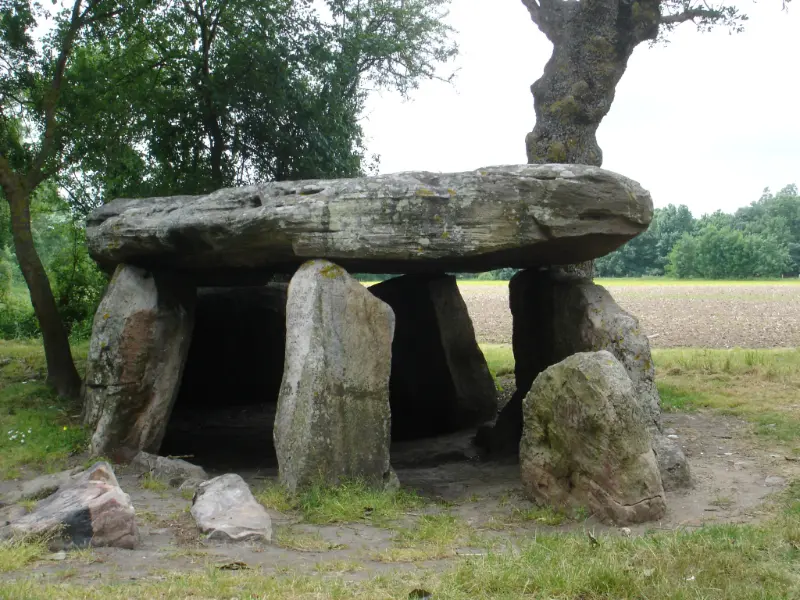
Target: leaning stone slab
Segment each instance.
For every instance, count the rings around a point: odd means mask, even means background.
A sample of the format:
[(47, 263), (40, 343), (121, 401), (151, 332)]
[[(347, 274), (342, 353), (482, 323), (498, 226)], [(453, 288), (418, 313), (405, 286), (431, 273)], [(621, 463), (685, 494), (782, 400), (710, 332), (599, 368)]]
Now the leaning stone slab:
[(203, 481), (208, 479), (208, 475), (203, 468), (181, 459), (177, 459), (160, 456), (141, 451), (131, 460), (131, 465), (145, 473), (149, 473), (155, 478), (166, 482), (173, 487), (181, 487), (185, 481), (198, 480)]
[(24, 537), (33, 535), (54, 536), (52, 545), (64, 547), (101, 547), (106, 546), (133, 549), (138, 541), (138, 532), (135, 520), (135, 512), (128, 495), (121, 490), (109, 463), (99, 462), (79, 476), (75, 481), (61, 487), (56, 493), (38, 503), (32, 512), (12, 522), (9, 528), (11, 534)]
[(265, 509), (255, 499), (245, 481), (238, 474), (226, 474), (201, 483), (196, 491), (191, 508), (191, 513), (202, 533), (208, 534), (209, 539), (234, 542), (245, 541), (257, 541), (270, 542), (272, 534), (271, 520)]
[[(116, 271), (95, 316), (87, 361), (84, 397), (84, 421), (93, 431), (90, 450), (93, 455), (113, 456), (124, 452), (133, 455), (138, 451), (157, 452), (162, 441), (170, 412), (177, 394), (192, 331), (195, 289), (173, 275), (149, 272), (136, 267), (121, 265)], [(129, 460), (131, 456), (119, 456), (120, 460)]]
[(229, 285), (237, 272), (244, 278), (254, 273), (291, 272), (308, 259), (326, 258), (353, 272), (439, 273), (445, 271), (483, 271), (498, 268), (574, 263), (605, 255), (646, 229), (653, 211), (650, 195), (632, 180), (596, 167), (577, 165), (518, 165), (489, 167), (466, 173), (413, 172), (352, 179), (275, 182), (255, 186), (221, 190), (205, 196), (179, 196), (142, 199), (118, 199), (95, 210), (87, 221), (87, 240), (92, 258), (108, 268), (120, 263), (189, 271), (200, 281)]
[(411, 275), (394, 278), (370, 287), (370, 292), (391, 306), (397, 319), (392, 349), (391, 395), (392, 440), (428, 437), (454, 431), (490, 420), (497, 412), (497, 391), (484, 356), (477, 343), (472, 322), (453, 275)]
[(643, 413), (635, 398), (634, 388), (624, 368), (609, 351), (576, 354), (548, 368), (537, 377), (523, 404), (524, 427), (520, 450), (521, 476), (526, 493), (535, 502), (564, 509), (584, 507), (601, 519), (623, 525), (659, 519), (666, 511), (664, 493), (658, 467)]
[(392, 309), (376, 297), (338, 266), (322, 259), (305, 263), (292, 278), (288, 291), (285, 366), (274, 428), (274, 440), (279, 466), (279, 480), (291, 491), (317, 482), (333, 484), (344, 478), (360, 477), (380, 483), (388, 482), (392, 475), (389, 460), (390, 426), (389, 383), (391, 364), (391, 347), (395, 321)]

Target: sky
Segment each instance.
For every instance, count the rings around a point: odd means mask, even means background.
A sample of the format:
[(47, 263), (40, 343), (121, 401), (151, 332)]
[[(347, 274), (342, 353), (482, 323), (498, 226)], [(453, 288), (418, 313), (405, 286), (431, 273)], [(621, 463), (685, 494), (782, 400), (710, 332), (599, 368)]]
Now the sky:
[[(744, 33), (731, 35), (722, 30), (700, 34), (690, 22), (679, 26), (669, 37), (670, 43), (653, 47), (643, 44), (636, 49), (618, 87), (614, 104), (598, 130), (598, 140), (604, 154), (603, 167), (635, 179), (651, 192), (655, 206), (686, 204), (696, 216), (720, 209), (729, 213), (758, 199), (766, 186), (775, 191), (800, 179), (800, 3), (781, 11), (781, 0), (736, 0), (736, 4), (750, 17)], [(380, 173), (418, 170), (449, 172), (526, 162), (524, 139), (535, 123), (530, 86), (540, 75), (551, 53), (551, 44), (532, 22), (520, 0), (452, 0), (448, 23), (457, 30), (455, 39), (461, 48), (459, 57), (440, 71), (445, 74), (458, 70), (453, 83), (425, 82), (404, 101), (397, 93), (372, 93), (363, 122), (368, 152), (380, 154)]]

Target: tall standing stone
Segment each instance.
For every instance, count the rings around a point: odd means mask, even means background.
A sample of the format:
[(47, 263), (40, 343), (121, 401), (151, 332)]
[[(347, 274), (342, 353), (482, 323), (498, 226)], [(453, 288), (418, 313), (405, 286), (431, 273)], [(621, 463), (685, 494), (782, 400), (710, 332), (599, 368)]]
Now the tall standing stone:
[(191, 337), (195, 296), (195, 288), (171, 274), (152, 272), (126, 265), (119, 265), (95, 316), (88, 356), (84, 395), (84, 423), (94, 430), (90, 450), (93, 455), (116, 455), (130, 458), (139, 450), (157, 453), (176, 397)]
[(477, 343), (470, 317), (453, 275), (408, 275), (388, 280), (370, 287), (370, 291), (392, 308), (398, 321), (392, 347), (391, 403), (393, 439), (419, 438), (450, 432), (490, 420), (497, 412), (497, 392), (484, 356)]
[(621, 525), (658, 519), (664, 515), (666, 508), (663, 488), (645, 419), (626, 371), (609, 351), (577, 353), (538, 374), (523, 403), (524, 428), (520, 449), (520, 463), (522, 482), (527, 494), (536, 502), (565, 509), (583, 507), (602, 519)]
[(323, 260), (314, 260), (303, 264), (291, 280), (286, 309), (286, 347), (284, 372), (274, 429), (274, 441), (278, 459), (280, 482), (291, 491), (315, 483), (334, 484), (344, 478), (360, 477), (378, 483), (388, 481), (392, 474), (389, 459), (391, 418), (389, 402), (389, 383), (391, 364), (391, 348), (395, 321), (392, 309), (373, 295), (339, 266)]

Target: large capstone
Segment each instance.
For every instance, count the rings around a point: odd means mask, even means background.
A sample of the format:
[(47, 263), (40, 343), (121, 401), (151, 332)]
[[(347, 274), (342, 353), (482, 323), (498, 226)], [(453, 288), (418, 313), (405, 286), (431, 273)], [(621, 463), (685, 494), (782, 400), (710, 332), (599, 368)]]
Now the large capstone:
[(489, 420), (497, 412), (497, 395), (495, 386), (483, 354), (477, 344), (472, 323), (454, 277), (449, 275), (412, 275), (391, 279), (370, 287), (370, 291), (394, 309), (396, 324), (392, 353), (391, 393), (392, 439), (399, 440), (431, 436), (451, 432)]
[(621, 525), (655, 520), (663, 516), (666, 510), (664, 492), (644, 415), (627, 372), (609, 351), (575, 354), (548, 368), (538, 375), (524, 400), (522, 408), (524, 423), (520, 452), (520, 469), (524, 488), (528, 496), (539, 504), (566, 509), (584, 508), (600, 518)]
[(486, 444), (497, 453), (516, 449), (514, 441), (521, 435), (521, 404), (536, 376), (549, 366), (577, 352), (608, 350), (621, 362), (633, 383), (636, 399), (653, 438), (665, 488), (669, 490), (691, 486), (689, 465), (679, 446), (661, 434), (660, 399), (655, 383), (655, 372), (648, 339), (640, 327), (637, 319), (620, 308), (604, 288), (583, 277), (556, 269), (523, 271), (514, 276), (510, 283), (510, 305), (513, 318), (512, 340), (515, 362), (516, 392), (499, 416), (493, 432), (487, 436)]
[(652, 217), (652, 202), (648, 193), (630, 179), (596, 167), (577, 165), (525, 165), (482, 168), (474, 172), (446, 174), (419, 172), (325, 181), (272, 182), (256, 186), (221, 190), (205, 196), (181, 196), (141, 199), (118, 199), (95, 210), (87, 220), (87, 240), (92, 257), (106, 267), (123, 262), (149, 267), (171, 268), (192, 274), (196, 282), (217, 285), (241, 284), (278, 271), (291, 273), (307, 259), (326, 258), (353, 272), (394, 273), (439, 273), (445, 271), (483, 271), (504, 267), (527, 267), (585, 261), (607, 254), (646, 229)]
[(390, 427), (389, 383), (391, 364), (391, 348), (395, 322), (392, 309), (372, 294), (339, 266), (323, 260), (314, 260), (302, 265), (290, 282), (286, 312), (286, 347), (284, 373), (280, 392), (274, 429), (274, 439), (278, 460), (280, 481), (291, 491), (316, 483), (335, 483), (345, 478), (363, 478), (380, 484), (392, 477), (389, 459)]
[(116, 271), (95, 316), (88, 355), (84, 397), (84, 421), (93, 432), (90, 451), (94, 455), (113, 456), (128, 459), (140, 450), (157, 453), (177, 394), (191, 337), (195, 296), (195, 289), (173, 274), (149, 271), (122, 264)]

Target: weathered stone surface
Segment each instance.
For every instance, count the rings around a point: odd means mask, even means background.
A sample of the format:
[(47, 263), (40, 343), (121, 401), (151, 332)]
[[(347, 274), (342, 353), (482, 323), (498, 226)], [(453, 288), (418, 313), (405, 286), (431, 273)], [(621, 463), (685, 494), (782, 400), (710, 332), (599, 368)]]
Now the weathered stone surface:
[(677, 442), (669, 438), (654, 427), (650, 427), (653, 449), (656, 455), (664, 488), (667, 492), (693, 487), (693, 481), (688, 461), (683, 451)]
[(537, 503), (564, 508), (585, 507), (600, 518), (622, 525), (657, 519), (664, 515), (666, 508), (663, 489), (648, 430), (631, 381), (623, 367), (609, 351), (574, 354), (543, 371), (535, 380), (523, 403), (524, 426), (520, 450), (520, 462), (523, 485), (529, 497)]
[(323, 260), (316, 260), (305, 263), (293, 277), (289, 287), (286, 325), (287, 331), (284, 375), (278, 403), (274, 434), (281, 483), (291, 491), (315, 482), (336, 483), (340, 478), (361, 477), (381, 483), (391, 476), (389, 460), (390, 425), (389, 382), (391, 363), (391, 347), (395, 321), (391, 308), (376, 297), (338, 266)]
[(109, 463), (99, 462), (79, 476), (76, 480), (61, 487), (56, 493), (38, 503), (32, 512), (12, 522), (9, 528), (11, 534), (20, 536), (33, 535), (55, 535), (53, 546), (71, 547), (106, 546), (133, 549), (138, 541), (138, 532), (135, 521), (135, 512), (128, 495), (121, 490)]
[(688, 463), (679, 446), (661, 438), (660, 400), (655, 383), (655, 372), (647, 337), (641, 330), (637, 319), (620, 308), (605, 289), (587, 279), (557, 270), (527, 270), (517, 274), (510, 282), (510, 306), (513, 317), (512, 341), (515, 360), (515, 375), (517, 390), (497, 421), (497, 431), (491, 437), (494, 445), (507, 447), (511, 440), (518, 439), (521, 431), (521, 403), (536, 376), (546, 368), (577, 352), (608, 350), (622, 363), (634, 385), (635, 396), (654, 439), (665, 487), (669, 490), (689, 486), (691, 480)]
[(83, 472), (83, 468), (76, 468), (67, 470), (61, 472), (43, 475), (22, 483), (19, 489), (8, 494), (4, 501), (10, 503), (14, 503), (26, 500), (41, 500), (51, 495), (57, 491), (63, 486), (72, 482)]
[(444, 174), (421, 172), (327, 181), (274, 182), (257, 186), (221, 190), (206, 196), (116, 200), (94, 211), (87, 222), (87, 238), (92, 258), (107, 267), (123, 262), (147, 267), (172, 268), (192, 273), (199, 281), (230, 282), (238, 270), (241, 275), (277, 271), (291, 272), (309, 258), (326, 258), (353, 272), (437, 273), (444, 271), (481, 271), (495, 268), (574, 263), (605, 255), (647, 228), (652, 216), (652, 202), (648, 193), (633, 181), (609, 171), (581, 165), (522, 165), (490, 167), (467, 173)]
[(193, 411), (199, 408), (277, 402), (282, 377), (285, 343), (285, 311), (288, 283), (272, 283), (267, 285), (232, 288), (202, 288), (198, 290), (192, 338), (175, 409)]
[(270, 542), (272, 534), (271, 520), (265, 509), (255, 499), (245, 481), (238, 475), (229, 473), (201, 483), (196, 491), (191, 508), (191, 513), (201, 531), (211, 539), (226, 541), (259, 541)]
[(173, 275), (150, 272), (122, 264), (115, 273), (95, 316), (87, 363), (84, 397), (84, 423), (95, 431), (91, 439), (91, 454), (110, 456), (120, 452), (158, 451), (178, 389), (192, 331), (195, 290)]
[(181, 459), (174, 459), (141, 451), (131, 460), (131, 465), (145, 473), (149, 473), (152, 477), (166, 482), (173, 487), (181, 487), (186, 480), (200, 481), (208, 480), (208, 476), (203, 468)]
[(425, 437), (450, 432), (491, 419), (497, 411), (497, 392), (483, 354), (478, 346), (470, 317), (454, 277), (449, 275), (411, 275), (388, 280), (369, 288), (372, 293), (390, 306), (396, 317), (395, 337), (392, 346), (392, 370), (390, 384), (390, 397), (393, 440)]

